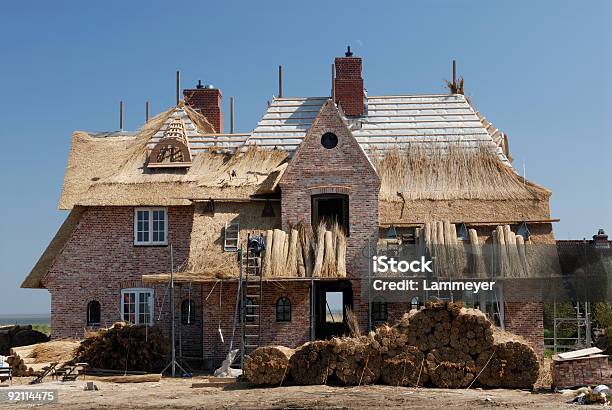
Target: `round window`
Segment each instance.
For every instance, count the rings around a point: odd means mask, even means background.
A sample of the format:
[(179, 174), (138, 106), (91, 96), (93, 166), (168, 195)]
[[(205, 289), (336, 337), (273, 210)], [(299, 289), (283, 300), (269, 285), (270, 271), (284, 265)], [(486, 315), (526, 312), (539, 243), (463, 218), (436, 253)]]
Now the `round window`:
[(331, 149), (336, 147), (338, 142), (338, 138), (334, 133), (328, 132), (324, 134), (323, 134), (321, 138), (321, 144), (327, 149)]

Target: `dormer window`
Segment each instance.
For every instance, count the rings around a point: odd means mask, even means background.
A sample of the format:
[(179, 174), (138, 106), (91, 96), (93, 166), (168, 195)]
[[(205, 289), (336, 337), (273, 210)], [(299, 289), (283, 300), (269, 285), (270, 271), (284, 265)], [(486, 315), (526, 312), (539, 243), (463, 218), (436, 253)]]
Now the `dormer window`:
[(180, 118), (175, 118), (169, 123), (164, 135), (153, 148), (149, 156), (148, 165), (146, 165), (150, 168), (190, 167), (191, 163), (191, 154), (187, 142), (184, 124)]

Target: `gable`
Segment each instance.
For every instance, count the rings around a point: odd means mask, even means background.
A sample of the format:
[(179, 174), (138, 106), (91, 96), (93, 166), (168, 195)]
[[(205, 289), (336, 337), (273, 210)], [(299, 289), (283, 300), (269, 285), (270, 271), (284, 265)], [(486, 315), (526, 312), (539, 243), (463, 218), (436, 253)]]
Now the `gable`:
[(310, 179), (312, 184), (317, 184), (317, 177), (325, 177), (325, 181), (319, 181), (326, 184), (337, 182), (340, 185), (353, 180), (360, 175), (374, 181), (378, 187), (379, 179), (374, 167), (360, 145), (342, 119), (335, 105), (331, 100), (327, 100), (322, 106), (312, 124), (288, 165), (279, 183), (281, 187), (297, 178)]

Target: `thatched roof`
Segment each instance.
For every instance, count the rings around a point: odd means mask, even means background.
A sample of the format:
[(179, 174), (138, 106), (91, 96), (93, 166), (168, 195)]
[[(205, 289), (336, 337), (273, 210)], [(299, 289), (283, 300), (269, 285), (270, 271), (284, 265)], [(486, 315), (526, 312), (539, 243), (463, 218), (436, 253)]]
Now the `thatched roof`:
[(407, 200), (442, 200), (465, 199), (500, 200), (548, 200), (551, 191), (524, 179), (500, 160), (496, 152), (485, 146), (474, 149), (465, 148), (459, 145), (451, 145), (427, 150), (418, 146), (375, 153), (370, 155), (381, 180), (380, 199), (384, 201), (399, 202)]
[(85, 210), (81, 207), (74, 207), (49, 244), (46, 249), (21, 285), (22, 288), (42, 288), (42, 280), (47, 273), (52, 267), (57, 257), (61, 252), (70, 238), (73, 232), (78, 225)]
[(188, 198), (202, 197), (225, 198), (248, 198), (252, 195), (268, 193), (276, 187), (275, 182), (286, 158), (286, 153), (275, 150), (264, 150), (254, 147), (237, 153), (202, 151), (194, 155), (190, 169), (150, 169), (145, 166), (152, 139), (180, 109), (200, 122), (205, 122), (201, 115), (184, 107), (177, 107), (156, 116), (135, 134), (118, 133), (98, 135), (81, 132), (74, 132), (60, 203), (60, 209), (70, 209), (76, 205), (92, 206), (97, 205), (190, 205)]
[[(189, 205), (189, 198), (226, 198), (247, 199), (254, 195), (274, 192), (287, 164), (288, 158), (300, 143), (327, 98), (276, 98), (248, 138), (242, 135), (210, 134), (212, 127), (202, 115), (181, 104), (155, 117), (136, 133), (90, 134), (78, 131), (74, 134), (59, 208), (68, 209), (75, 205), (93, 206), (98, 205)], [(463, 95), (369, 96), (367, 115), (357, 120), (344, 119), (382, 178), (380, 200), (394, 202), (409, 200), (548, 200), (551, 191), (525, 180), (514, 171), (497, 138), (501, 133), (480, 115)], [(151, 169), (146, 166), (147, 154), (163, 136), (170, 123), (178, 118), (183, 121), (189, 146), (193, 154), (192, 165), (187, 169)]]

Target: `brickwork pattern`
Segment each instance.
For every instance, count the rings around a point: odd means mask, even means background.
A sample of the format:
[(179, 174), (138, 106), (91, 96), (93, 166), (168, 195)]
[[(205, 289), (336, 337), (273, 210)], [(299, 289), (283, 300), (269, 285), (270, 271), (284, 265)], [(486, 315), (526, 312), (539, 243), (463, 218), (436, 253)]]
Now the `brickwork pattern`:
[[(281, 211), (283, 229), (301, 220), (310, 225), (311, 220), (311, 195), (323, 193), (336, 193), (349, 194), (349, 225), (350, 235), (347, 241), (347, 271), (353, 275), (365, 274), (367, 270), (367, 262), (361, 252), (369, 240), (376, 242), (378, 235), (378, 197), (380, 181), (374, 169), (339, 115), (332, 101), (326, 101), (280, 181), (282, 194)], [(327, 149), (321, 145), (321, 136), (327, 132), (332, 132), (338, 136), (338, 143), (335, 148)]]
[(358, 57), (337, 57), (335, 61), (336, 76), (335, 81), (335, 92), (336, 102), (340, 105), (347, 116), (360, 116), (364, 114), (365, 110), (365, 101), (364, 82), (362, 78), (362, 59)]
[(558, 360), (556, 357), (551, 364), (552, 386), (556, 388), (569, 388), (581, 386), (589, 386), (612, 383), (612, 373), (608, 363), (608, 357), (602, 355), (602, 357), (583, 358), (572, 360)]
[(224, 119), (221, 107), (222, 94), (219, 89), (199, 88), (201, 89), (185, 89), (183, 92), (185, 103), (205, 116), (214, 128), (217, 133), (223, 133), (223, 125)]
[[(75, 231), (42, 283), (51, 293), (52, 338), (82, 338), (87, 325), (86, 320), (86, 309), (88, 301), (97, 300), (101, 306), (101, 326), (109, 326), (120, 319), (120, 289), (135, 287), (152, 287), (141, 284), (141, 276), (145, 274), (166, 273), (170, 271), (170, 246), (135, 246), (133, 242), (134, 216), (134, 207), (94, 207), (87, 209)], [(168, 242), (173, 244), (175, 266), (180, 266), (188, 257), (193, 209), (190, 205), (185, 207), (168, 207)], [(154, 313), (156, 320), (161, 312), (169, 312), (169, 298), (165, 285), (153, 286), (155, 300)], [(162, 313), (161, 319), (164, 329), (168, 328), (167, 321)], [(161, 305), (166, 294), (165, 306)], [(181, 299), (176, 298), (178, 307)]]

